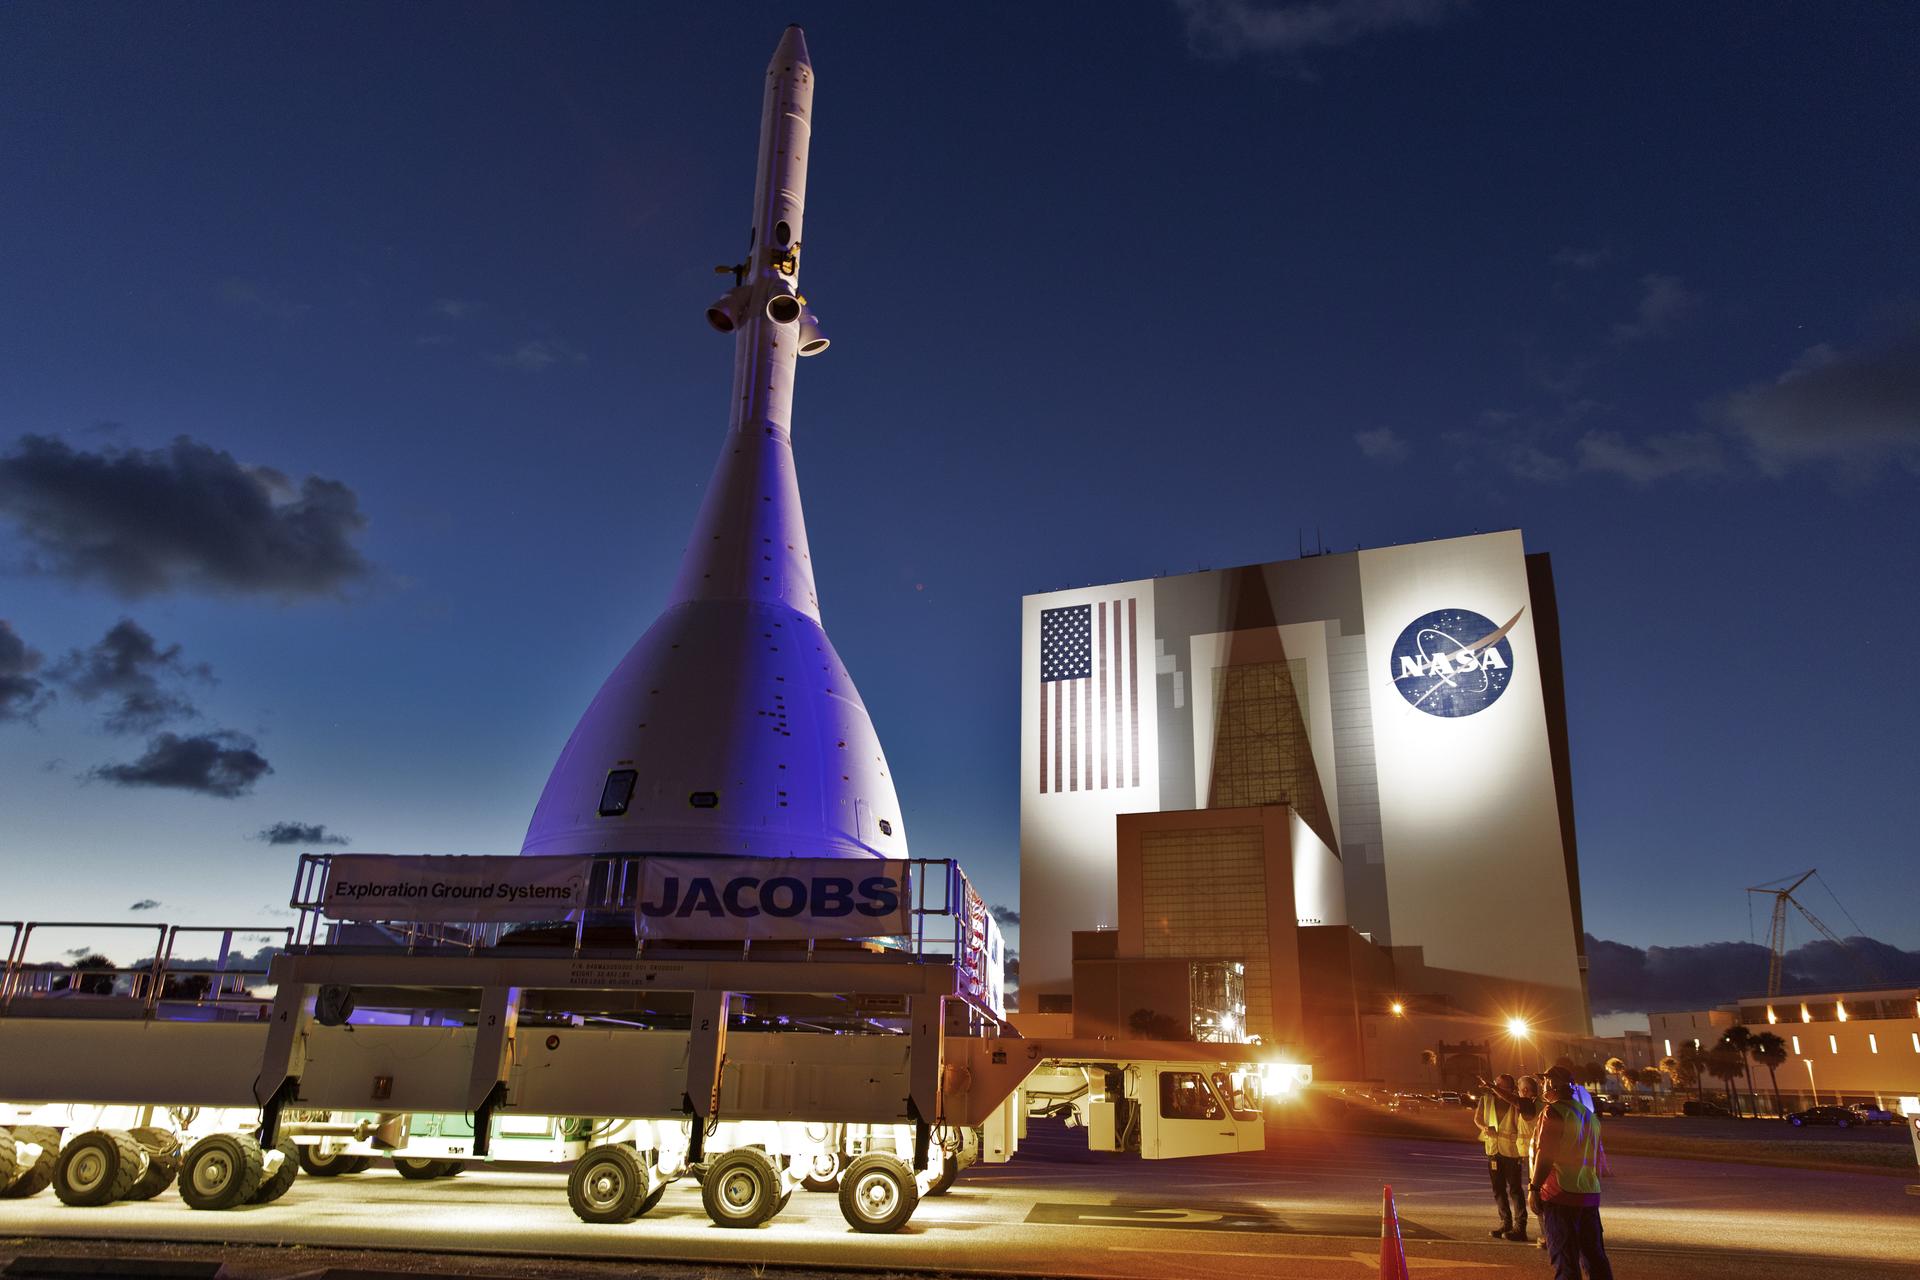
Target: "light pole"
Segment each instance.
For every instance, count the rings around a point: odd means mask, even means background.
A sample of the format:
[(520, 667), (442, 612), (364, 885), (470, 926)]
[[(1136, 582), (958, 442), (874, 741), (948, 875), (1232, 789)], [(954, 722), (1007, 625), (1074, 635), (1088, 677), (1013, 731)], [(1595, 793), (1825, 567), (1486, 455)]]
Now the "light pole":
[(1818, 1106), (1819, 1104), (1817, 1085), (1815, 1081), (1812, 1059), (1803, 1057), (1803, 1062), (1806, 1068), (1813, 1097), (1812, 1098), (1813, 1105)]

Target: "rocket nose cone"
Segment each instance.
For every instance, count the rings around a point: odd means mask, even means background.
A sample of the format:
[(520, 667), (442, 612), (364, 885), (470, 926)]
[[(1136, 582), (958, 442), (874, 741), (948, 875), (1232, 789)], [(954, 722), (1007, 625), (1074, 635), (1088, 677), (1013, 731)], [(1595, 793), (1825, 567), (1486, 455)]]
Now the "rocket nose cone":
[(803, 31), (798, 25), (791, 25), (786, 28), (770, 62), (770, 69), (775, 70), (785, 66), (796, 65), (810, 66), (810, 59)]

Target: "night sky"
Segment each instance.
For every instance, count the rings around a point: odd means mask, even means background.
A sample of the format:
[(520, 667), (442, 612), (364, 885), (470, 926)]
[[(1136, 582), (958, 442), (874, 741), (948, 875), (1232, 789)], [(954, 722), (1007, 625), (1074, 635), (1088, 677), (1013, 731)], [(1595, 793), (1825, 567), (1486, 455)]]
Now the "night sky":
[(1448, 4), (1438, 0), (1188, 1), (1118, 5), (0, 6), (0, 727), (0, 916), (249, 923), (283, 911), (295, 852), (328, 837), (383, 853), (515, 852), (551, 763), (597, 686), (660, 608), (724, 431), (732, 346), (701, 319), (745, 243), (763, 66), (786, 22), (804, 23), (818, 76), (804, 284), (835, 345), (800, 367), (794, 436), (825, 620), (888, 749), (915, 854), (959, 857), (994, 902), (1017, 907), (1017, 666), (1022, 593), (1516, 526), (1553, 557), (1560, 592), (1587, 929), (1638, 946), (1748, 938), (1747, 885), (1817, 865), (1866, 933), (1912, 948), (1920, 492), (1920, 9), (1905, 4)]

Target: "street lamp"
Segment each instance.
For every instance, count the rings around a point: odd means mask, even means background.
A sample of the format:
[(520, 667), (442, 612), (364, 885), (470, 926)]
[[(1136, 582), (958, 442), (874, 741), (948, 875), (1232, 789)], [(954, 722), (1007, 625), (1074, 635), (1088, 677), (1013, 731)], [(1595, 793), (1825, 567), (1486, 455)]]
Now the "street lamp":
[(1405, 1013), (1405, 1007), (1402, 1002), (1395, 1000), (1390, 1005), (1390, 1013), (1396, 1017), (1403, 1017)]
[(1525, 1018), (1516, 1015), (1508, 1017), (1505, 1021), (1505, 1030), (1510, 1046), (1512, 1065), (1517, 1069), (1520, 1062), (1520, 1042), (1531, 1038), (1531, 1028)]

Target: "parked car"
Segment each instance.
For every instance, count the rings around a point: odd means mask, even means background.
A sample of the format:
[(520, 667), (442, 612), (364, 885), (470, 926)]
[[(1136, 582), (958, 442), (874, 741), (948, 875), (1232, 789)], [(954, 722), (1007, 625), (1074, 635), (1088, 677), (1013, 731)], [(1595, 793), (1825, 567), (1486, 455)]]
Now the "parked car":
[(1600, 1116), (1625, 1116), (1629, 1109), (1626, 1100), (1617, 1095), (1595, 1093), (1595, 1113)]
[(1875, 1124), (1900, 1125), (1904, 1124), (1904, 1117), (1899, 1113), (1868, 1103), (1855, 1103), (1848, 1108), (1854, 1115), (1857, 1122), (1863, 1124)]
[(1682, 1114), (1688, 1116), (1728, 1116), (1730, 1113), (1727, 1108), (1717, 1103), (1701, 1100), (1688, 1100), (1683, 1103)]
[(1437, 1099), (1440, 1103), (1450, 1105), (1468, 1105), (1467, 1100), (1460, 1092), (1451, 1090), (1443, 1090), (1438, 1094)]
[(1860, 1122), (1848, 1107), (1829, 1105), (1822, 1105), (1787, 1114), (1787, 1121), (1795, 1127), (1810, 1125), (1831, 1125), (1844, 1129)]

